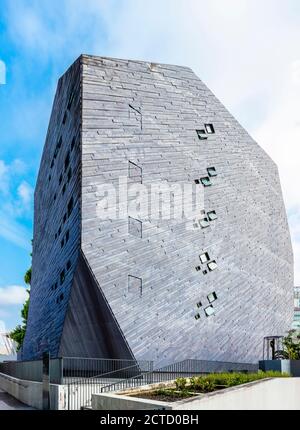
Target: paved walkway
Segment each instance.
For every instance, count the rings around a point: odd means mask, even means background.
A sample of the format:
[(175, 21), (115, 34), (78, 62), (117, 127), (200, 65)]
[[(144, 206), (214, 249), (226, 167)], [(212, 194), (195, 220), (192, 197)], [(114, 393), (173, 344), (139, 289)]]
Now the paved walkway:
[(32, 410), (34, 409), (20, 402), (13, 397), (6, 393), (0, 390), (0, 410)]

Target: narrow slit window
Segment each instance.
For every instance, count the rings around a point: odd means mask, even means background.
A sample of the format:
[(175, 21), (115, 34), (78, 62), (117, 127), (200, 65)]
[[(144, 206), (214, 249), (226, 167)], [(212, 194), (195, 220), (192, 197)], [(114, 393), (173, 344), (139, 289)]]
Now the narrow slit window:
[(211, 303), (212, 303), (217, 300), (217, 296), (215, 292), (210, 293), (207, 297), (207, 298), (210, 304)]
[(73, 137), (71, 144), (71, 151), (74, 149), (75, 145), (75, 137)]
[(73, 209), (74, 204), (73, 197), (71, 197), (70, 201), (69, 201), (67, 209), (68, 209), (68, 218), (71, 214)]
[(206, 140), (207, 138), (205, 129), (199, 129), (201, 130), (196, 130), (197, 135), (200, 141), (201, 140)]
[(128, 175), (130, 179), (136, 183), (142, 183), (142, 168), (136, 164), (131, 161), (129, 161), (128, 168)]
[(59, 185), (61, 185), (63, 177), (61, 173), (60, 175), (59, 180)]
[(56, 193), (55, 193), (53, 197), (53, 199), (55, 202), (57, 197)]
[(68, 152), (65, 159), (64, 166), (65, 172), (69, 166), (70, 162), (70, 152)]
[(142, 279), (138, 277), (132, 275), (128, 275), (128, 292), (133, 293), (138, 293), (141, 297), (142, 295)]
[(65, 270), (62, 270), (60, 274), (60, 284), (62, 285), (65, 280)]
[(62, 124), (65, 125), (67, 118), (67, 113), (65, 112), (63, 117)]
[(62, 138), (61, 136), (57, 144), (58, 149), (60, 149), (62, 145)]
[(207, 168), (208, 175), (211, 177), (213, 177), (217, 176), (217, 172), (215, 167), (211, 167)]
[(61, 247), (62, 249), (65, 243), (64, 237), (61, 241)]
[(204, 311), (207, 317), (212, 316), (215, 312), (215, 310), (212, 305), (209, 306), (204, 309)]
[(206, 228), (209, 227), (210, 223), (209, 225), (209, 222), (207, 218), (203, 218), (205, 219), (199, 220), (200, 225), (202, 228)]
[(201, 254), (199, 257), (200, 260), (202, 264), (203, 264), (209, 261), (210, 259), (209, 255), (206, 251), (205, 253)]
[(52, 169), (54, 166), (54, 159), (52, 159), (50, 167)]
[(51, 175), (48, 176), (48, 180), (50, 183), (51, 179)]
[(211, 222), (212, 221), (217, 219), (217, 216), (216, 211), (211, 211), (207, 213), (208, 218)]
[(214, 134), (215, 132), (215, 130), (213, 124), (205, 124), (205, 130), (207, 134)]
[(68, 270), (70, 270), (71, 266), (71, 262), (69, 259), (66, 266), (67, 271)]
[(68, 182), (70, 182), (72, 175), (72, 169), (71, 166), (68, 172), (67, 177)]
[(75, 92), (73, 88), (70, 93), (70, 94), (67, 105), (67, 110), (70, 110), (71, 107), (75, 97)]
[(216, 261), (213, 261), (207, 264), (209, 271), (213, 271), (214, 270), (218, 267)]
[(67, 214), (65, 213), (63, 217), (63, 223), (65, 223), (67, 218)]
[(201, 178), (200, 179), (200, 180), (203, 186), (208, 187), (206, 186), (211, 186), (212, 184), (212, 182), (211, 182), (209, 177), (203, 177)]
[(65, 236), (65, 238), (66, 244), (69, 240), (70, 234), (68, 229)]
[(61, 302), (64, 298), (64, 294), (63, 293), (59, 295), (61, 296), (59, 298)]
[(142, 223), (141, 221), (136, 219), (129, 216), (128, 219), (128, 230), (129, 234), (130, 234), (137, 237), (142, 238)]
[(64, 184), (62, 190), (62, 195), (64, 195), (66, 190), (66, 184)]

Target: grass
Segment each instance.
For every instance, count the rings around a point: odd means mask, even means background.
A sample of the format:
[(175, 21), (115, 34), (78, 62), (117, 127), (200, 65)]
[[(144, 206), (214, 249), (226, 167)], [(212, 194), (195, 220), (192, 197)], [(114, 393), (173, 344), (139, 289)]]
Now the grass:
[(166, 401), (170, 402), (192, 397), (200, 394), (213, 392), (219, 390), (267, 378), (282, 377), (288, 377), (289, 375), (281, 372), (267, 371), (269, 372), (247, 373), (215, 373), (202, 376), (196, 376), (189, 378), (177, 378), (174, 385), (167, 387), (162, 387), (146, 392), (142, 392), (134, 396), (136, 397), (145, 398), (153, 400)]

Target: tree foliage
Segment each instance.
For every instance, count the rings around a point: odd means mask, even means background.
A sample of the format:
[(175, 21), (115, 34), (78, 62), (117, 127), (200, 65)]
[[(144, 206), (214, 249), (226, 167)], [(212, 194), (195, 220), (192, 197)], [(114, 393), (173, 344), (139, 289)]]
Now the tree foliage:
[[(28, 315), (29, 307), (30, 293), (30, 289), (27, 289), (28, 295), (29, 295), (23, 306), (22, 311), (21, 309), (22, 324), (17, 325), (10, 333), (9, 335), (11, 339), (12, 339), (16, 342), (17, 346), (17, 351), (19, 351), (23, 343), (25, 336), (27, 324)], [(26, 284), (30, 286), (31, 282), (32, 268), (30, 267), (26, 272), (24, 276), (24, 280)]]

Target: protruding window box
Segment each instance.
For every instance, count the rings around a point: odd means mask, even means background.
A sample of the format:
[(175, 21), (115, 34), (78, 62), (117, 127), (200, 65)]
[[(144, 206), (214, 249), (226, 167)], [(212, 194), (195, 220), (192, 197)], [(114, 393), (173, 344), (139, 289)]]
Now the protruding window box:
[(201, 178), (200, 179), (200, 180), (203, 186), (208, 187), (206, 186), (211, 186), (212, 184), (212, 182), (211, 182), (209, 177), (203, 177)]
[(216, 212), (214, 211), (209, 211), (211, 212), (207, 212), (207, 216), (210, 221), (216, 220), (218, 218)]
[(217, 300), (217, 296), (215, 292), (210, 293), (207, 297), (207, 298), (210, 304), (211, 303), (212, 303)]
[(214, 270), (218, 267), (216, 261), (211, 261), (213, 262), (210, 262), (207, 264), (209, 271), (213, 271)]
[(209, 261), (210, 259), (209, 255), (206, 251), (205, 253), (201, 254), (199, 257), (200, 260), (202, 264), (203, 264)]
[(207, 317), (211, 316), (215, 314), (215, 310), (212, 305), (209, 306), (204, 309), (204, 311)]
[(215, 167), (211, 167), (207, 168), (208, 175), (211, 177), (213, 177), (217, 176), (217, 172)]
[(200, 223), (201, 228), (205, 228), (209, 227), (210, 223), (209, 225), (209, 222), (207, 218), (203, 218), (205, 219), (199, 220), (199, 225)]

